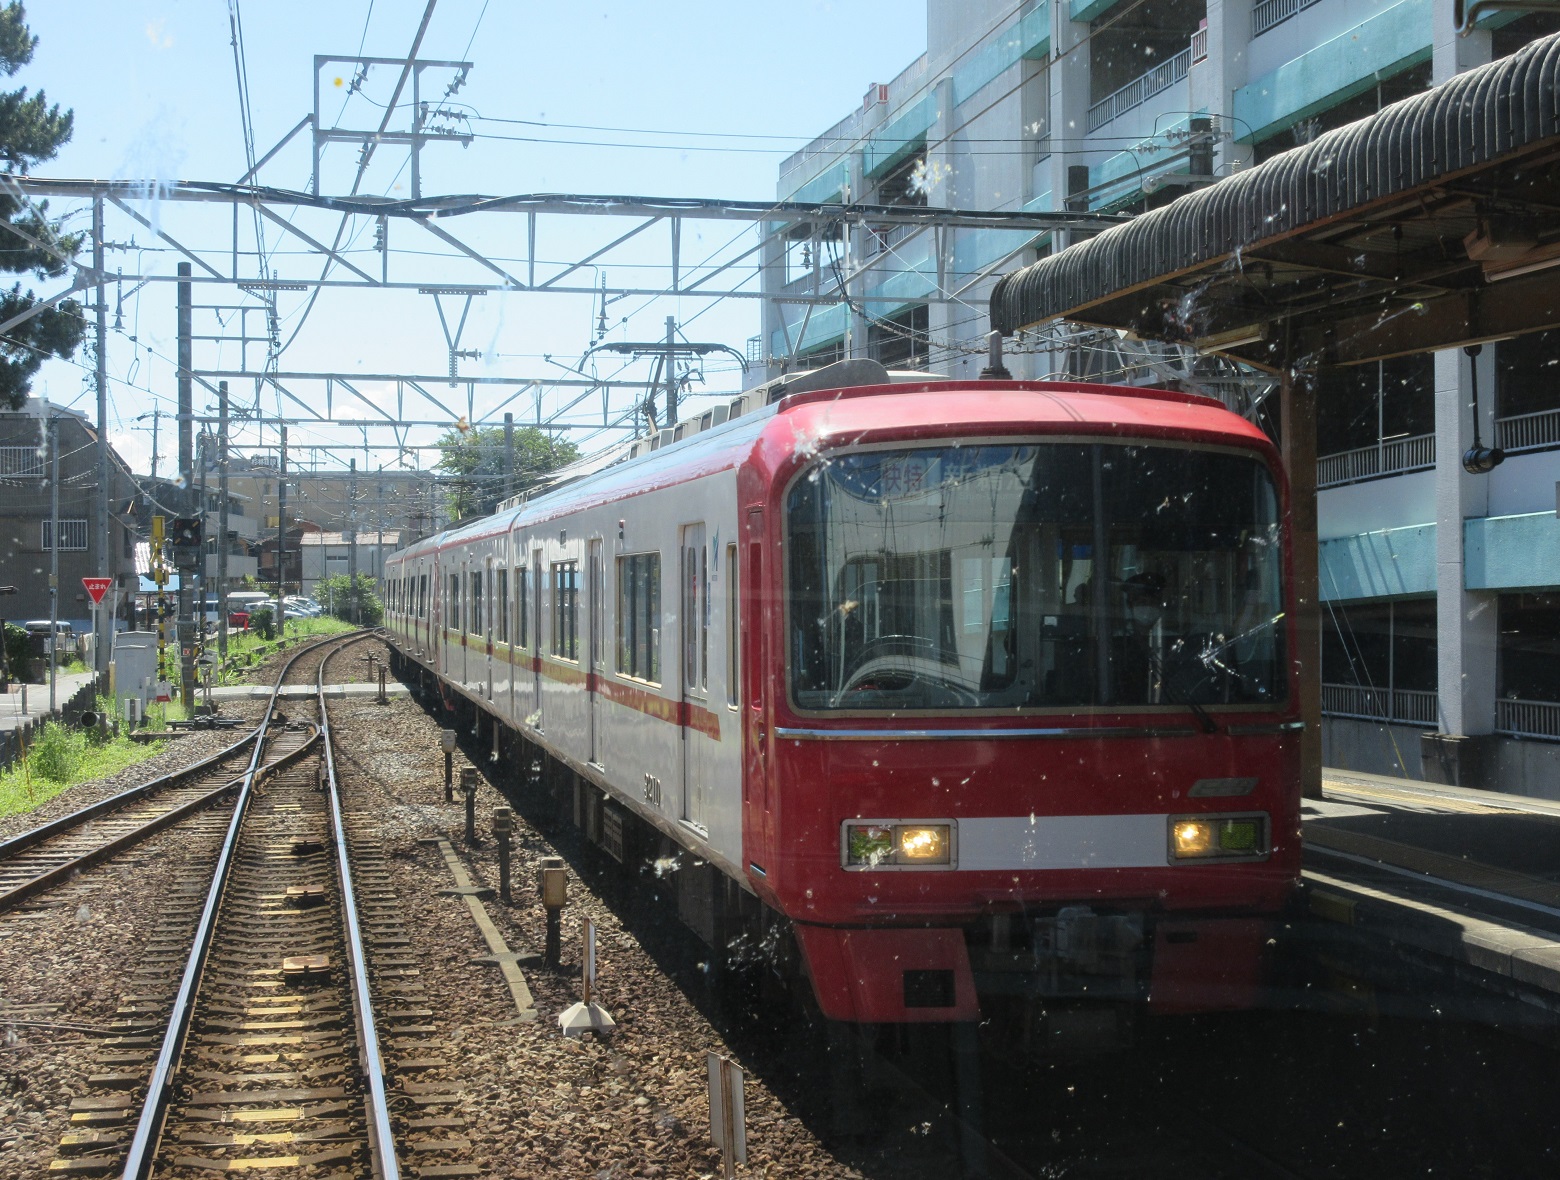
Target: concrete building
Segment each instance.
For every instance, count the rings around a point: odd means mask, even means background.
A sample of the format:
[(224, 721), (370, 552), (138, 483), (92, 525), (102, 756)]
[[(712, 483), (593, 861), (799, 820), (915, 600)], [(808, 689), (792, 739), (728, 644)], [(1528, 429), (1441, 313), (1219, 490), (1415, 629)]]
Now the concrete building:
[[(326, 577), (347, 575), (353, 563), (350, 532), (306, 532), (300, 535), (301, 572), (302, 594), (313, 597), (318, 583)], [(400, 530), (358, 531), (356, 545), (356, 569), (359, 574), (379, 579), (382, 575), (385, 556), (402, 546)]]
[[(1557, 16), (1496, 13), (1465, 38), (1456, 34), (1450, 0), (927, 0), (927, 52), (889, 82), (867, 86), (863, 105), (781, 164), (777, 198), (1033, 211), (1084, 210), (1132, 214), (1162, 205), (1560, 29)], [(1318, 462), (1321, 586), (1327, 620), (1323, 659), (1325, 760), (1332, 766), (1418, 777), (1445, 773), (1444, 748), (1458, 745), (1463, 782), (1560, 798), (1560, 381), (1560, 333), (1538, 333), (1488, 345), (1474, 359), (1452, 350), (1318, 373)], [(856, 355), (973, 378), (982, 366), (988, 295), (997, 276), (1068, 246), (1064, 233), (909, 227), (841, 229), (837, 222), (771, 222), (763, 249), (764, 325), (749, 351), (765, 359), (767, 375)], [(1054, 326), (1011, 341), (1007, 364), (1017, 377), (1060, 376), (1178, 386), (1212, 393), (1269, 427), (1269, 379), (1183, 350)], [(1491, 474), (1469, 475), (1460, 463), (1476, 432), (1509, 455)], [(799, 295), (848, 295), (834, 303), (798, 301)]]
[(128, 467), (113, 448), (109, 447), (108, 552), (99, 552), (96, 523), (99, 482), (95, 427), (82, 414), (30, 398), (19, 412), (0, 413), (0, 583), (17, 586), (17, 593), (0, 599), (0, 614), (12, 621), (50, 617), (49, 579), (54, 541), (51, 495), (52, 456), (47, 439), (46, 419), (54, 419), (58, 450), (59, 618), (81, 633), (93, 630), (94, 609), (80, 579), (100, 575), (116, 577), (123, 591), (134, 587), (134, 546), (138, 538), (132, 507), (138, 489)]
[[(443, 489), (436, 473), (418, 470), (360, 470), (355, 476), (348, 470), (299, 470), (290, 465), (287, 477), (287, 511), (290, 522), (307, 521), (326, 531), (347, 531), (355, 524), (360, 531), (397, 530), (410, 540), (427, 535), (446, 524)], [(229, 461), (229, 490), (244, 499), (262, 532), (277, 528), (278, 498), (278, 472), (274, 458), (258, 455), (247, 458), (234, 454)]]

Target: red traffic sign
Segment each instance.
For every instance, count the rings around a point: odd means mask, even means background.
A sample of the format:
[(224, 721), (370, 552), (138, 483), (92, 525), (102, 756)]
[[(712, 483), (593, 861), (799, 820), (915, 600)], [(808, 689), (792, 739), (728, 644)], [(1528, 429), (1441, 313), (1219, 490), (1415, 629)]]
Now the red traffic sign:
[(82, 583), (91, 597), (94, 604), (101, 604), (106, 593), (113, 583), (113, 579), (109, 577), (83, 577)]

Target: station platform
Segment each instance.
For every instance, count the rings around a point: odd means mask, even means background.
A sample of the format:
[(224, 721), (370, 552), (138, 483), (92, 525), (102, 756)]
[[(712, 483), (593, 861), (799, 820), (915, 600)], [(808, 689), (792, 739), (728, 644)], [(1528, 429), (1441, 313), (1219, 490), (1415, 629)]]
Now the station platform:
[(1303, 801), (1304, 865), (1308, 905), (1313, 916), (1351, 926), (1362, 935), (1496, 977), (1518, 989), (1547, 995), (1560, 1008), (1560, 802), (1332, 769), (1324, 771), (1324, 799)]

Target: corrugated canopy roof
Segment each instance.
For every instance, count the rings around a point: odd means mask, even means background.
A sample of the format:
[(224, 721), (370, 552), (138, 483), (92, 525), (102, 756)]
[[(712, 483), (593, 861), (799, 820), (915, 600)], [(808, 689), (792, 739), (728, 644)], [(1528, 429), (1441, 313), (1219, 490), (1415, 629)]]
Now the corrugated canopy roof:
[(1351, 363), (1560, 326), (1560, 272), (1543, 269), (1560, 263), (1560, 48), (1560, 36), (1552, 36), (1383, 110), (1004, 277), (991, 294), (992, 326), (1006, 334), (1058, 318), (1123, 330), (1143, 338), (1189, 343), (1269, 369)]

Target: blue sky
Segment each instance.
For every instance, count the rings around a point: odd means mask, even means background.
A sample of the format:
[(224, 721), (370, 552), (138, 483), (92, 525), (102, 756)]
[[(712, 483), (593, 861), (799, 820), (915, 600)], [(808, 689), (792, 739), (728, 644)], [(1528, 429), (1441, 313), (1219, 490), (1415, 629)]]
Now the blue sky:
[[(423, 155), (424, 193), (595, 192), (770, 199), (782, 157), (826, 129), (860, 102), (870, 83), (889, 80), (925, 49), (925, 0), (796, 0), (779, 6), (724, 2), (543, 4), (518, 0), (439, 0), (419, 55), (475, 63), (466, 85), (442, 101), (451, 73), (429, 72), (430, 98), (468, 116), (471, 146), (431, 145)], [(39, 175), (153, 180), (236, 180), (247, 168), (227, 5), (216, 0), (53, 0), (28, 6), (29, 23), (41, 40), (32, 63), (13, 80), (75, 110), (75, 138)], [(239, 3), (255, 153), (263, 154), (312, 109), (314, 54), (402, 57), (411, 45), (426, 0)], [(306, 318), (304, 295), (279, 297), (285, 369), (443, 373), (448, 361), (429, 296), (363, 291), (321, 295)], [(110, 334), (111, 389), (116, 445), (143, 471), (150, 455), (149, 422), (134, 420), (174, 399), (172, 285), (110, 289), (123, 328)], [(589, 342), (596, 311), (592, 299), (508, 293), (475, 301), (462, 345), (485, 353), (463, 372), (516, 376), (558, 371), (542, 355), (573, 361)], [(688, 337), (740, 347), (758, 330), (757, 304), (627, 297), (611, 306), (615, 339), (660, 336), (667, 314), (690, 322)], [(321, 75), (325, 115), (349, 127), (376, 126), (396, 72), (381, 66), (351, 95), (349, 67), (327, 68)], [(192, 248), (224, 252), (233, 244), (228, 207), (142, 203), (137, 208), (162, 229)], [(170, 274), (177, 259), (147, 230), (112, 209), (108, 269)], [(581, 257), (631, 225), (615, 218), (544, 222), (538, 254), (564, 263)], [(470, 282), (478, 278), (437, 256), (440, 245), (410, 226), (392, 225), (392, 247), (423, 252), (391, 260), (406, 278)], [(463, 219), (458, 231), (492, 257), (519, 258), (525, 251), (525, 218)], [(685, 266), (753, 232), (732, 222), (687, 223), (683, 243)], [(77, 364), (51, 363), (34, 388), (90, 411), (89, 375)], [(264, 183), (304, 189), (312, 172), (305, 132), (260, 175)], [(363, 181), (363, 191), (407, 194), (406, 151), (382, 147)], [(662, 286), (657, 271), (635, 269), (665, 258), (665, 242), (607, 268), (613, 285)], [(219, 329), (212, 312), (196, 334), (229, 332), (230, 340), (197, 344), (196, 367), (238, 367), (234, 329)], [(322, 190), (346, 192), (355, 174), (356, 146), (333, 145), (321, 169)], [(281, 277), (318, 274), (317, 263), (267, 230), (272, 265)], [(359, 221), (350, 240), (357, 264), (377, 269), (371, 224)], [(333, 236), (338, 220), (318, 213), (299, 216), (316, 238)], [(197, 286), (196, 302), (236, 303), (239, 291)], [(737, 375), (708, 368), (709, 387), (736, 388)], [(331, 442), (348, 436), (294, 431), (295, 440)], [(248, 214), (240, 227), (240, 250), (253, 244)]]

